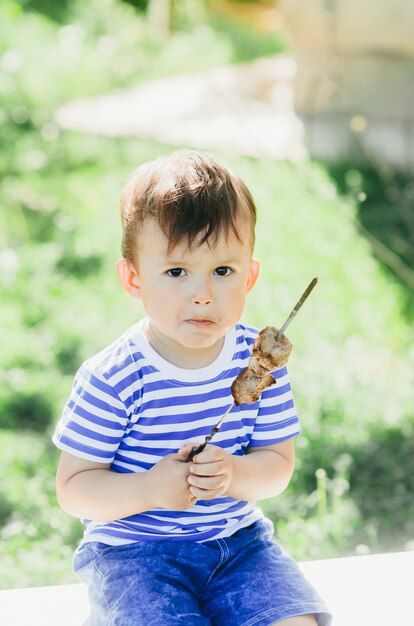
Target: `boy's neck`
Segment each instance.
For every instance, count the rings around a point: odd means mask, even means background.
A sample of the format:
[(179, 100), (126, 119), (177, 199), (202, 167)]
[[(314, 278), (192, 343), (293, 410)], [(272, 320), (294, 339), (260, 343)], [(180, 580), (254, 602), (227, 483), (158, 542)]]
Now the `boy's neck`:
[(224, 337), (210, 347), (199, 349), (195, 349), (187, 348), (176, 342), (161, 335), (153, 326), (149, 320), (147, 320), (144, 329), (145, 334), (148, 341), (152, 348), (164, 359), (175, 366), (184, 369), (199, 369), (207, 366), (214, 362), (219, 355), (224, 344)]

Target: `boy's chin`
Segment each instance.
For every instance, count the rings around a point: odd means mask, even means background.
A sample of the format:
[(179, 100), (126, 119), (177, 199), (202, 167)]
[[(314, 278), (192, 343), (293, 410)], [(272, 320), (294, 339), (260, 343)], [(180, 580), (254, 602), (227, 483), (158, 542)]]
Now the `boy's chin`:
[(179, 342), (184, 349), (191, 351), (198, 352), (212, 350), (223, 345), (224, 337), (221, 335), (212, 337), (202, 336), (194, 338), (184, 338)]
[(211, 349), (218, 345), (218, 344), (222, 345), (222, 338), (219, 339), (211, 340), (206, 339), (194, 341), (186, 341), (180, 342), (182, 347), (187, 350), (196, 352)]

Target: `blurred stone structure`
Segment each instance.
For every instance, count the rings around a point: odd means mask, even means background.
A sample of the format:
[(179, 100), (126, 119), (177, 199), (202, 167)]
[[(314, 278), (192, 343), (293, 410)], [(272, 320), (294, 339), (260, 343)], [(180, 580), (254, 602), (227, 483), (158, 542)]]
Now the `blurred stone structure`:
[(297, 72), (295, 82), (295, 110), (305, 125), (306, 144), (311, 156), (329, 161), (367, 161), (375, 166), (386, 164), (407, 172), (414, 172), (414, 0), (279, 0), (278, 5), (282, 12), (297, 63)]

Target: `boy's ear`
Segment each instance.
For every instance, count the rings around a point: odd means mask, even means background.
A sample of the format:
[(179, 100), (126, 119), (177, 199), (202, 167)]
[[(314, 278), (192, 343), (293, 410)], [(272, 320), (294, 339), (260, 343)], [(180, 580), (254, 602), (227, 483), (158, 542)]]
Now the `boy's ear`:
[(118, 277), (124, 290), (132, 296), (139, 299), (140, 297), (140, 289), (139, 278), (137, 273), (132, 263), (128, 259), (122, 258), (117, 262), (117, 266), (116, 266)]
[(259, 275), (260, 269), (260, 261), (257, 259), (251, 259), (250, 264), (247, 283), (247, 293), (249, 293), (254, 286), (256, 282)]

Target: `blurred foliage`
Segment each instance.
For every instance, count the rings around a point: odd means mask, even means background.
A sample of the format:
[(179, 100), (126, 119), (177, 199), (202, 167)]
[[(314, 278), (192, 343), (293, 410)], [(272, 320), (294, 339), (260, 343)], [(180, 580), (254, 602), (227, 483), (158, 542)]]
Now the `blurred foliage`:
[(353, 198), (357, 209), (357, 217), (362, 234), (368, 237), (373, 252), (389, 271), (407, 287), (404, 298), (407, 317), (411, 319), (414, 301), (414, 183), (410, 175), (385, 164), (378, 164), (366, 161), (357, 167), (349, 163), (339, 163), (329, 167), (330, 174), (335, 181), (340, 193)]
[[(213, 15), (200, 22), (205, 5), (190, 14), (177, 6), (175, 31), (167, 42), (158, 41), (145, 20), (131, 5), (113, 0), (56, 3), (29, 0), (25, 3), (6, 0), (0, 4), (0, 178), (2, 182), (0, 213), (0, 448), (3, 463), (0, 490), (0, 588), (74, 581), (70, 569), (71, 552), (81, 536), (81, 524), (59, 510), (54, 496), (54, 476), (58, 455), (49, 440), (79, 364), (111, 341), (142, 314), (118, 286), (114, 266), (119, 253), (118, 196), (126, 176), (135, 166), (171, 148), (135, 139), (109, 139), (61, 131), (53, 119), (56, 106), (70, 98), (95, 94), (150, 78), (227, 63), (280, 49), (280, 40), (258, 45), (255, 32)], [(411, 547), (414, 537), (412, 502), (414, 466), (412, 389), (414, 355), (412, 323), (406, 286), (379, 265), (357, 227), (362, 193), (381, 199), (381, 187), (376, 183), (366, 192), (367, 174), (333, 179), (322, 165), (314, 163), (293, 164), (243, 158), (231, 159), (225, 157), (248, 183), (258, 204), (257, 254), (264, 264), (254, 297), (248, 300), (246, 319), (259, 326), (281, 322), (311, 277), (319, 275), (319, 286), (289, 334), (296, 347), (291, 359), (291, 375), (303, 432), (297, 443), (297, 470), (286, 494), (263, 503), (283, 544), (298, 559)], [(393, 187), (410, 197), (410, 187), (394, 176)], [(376, 235), (387, 238), (391, 229), (385, 220)]]
[(233, 51), (232, 60), (241, 62), (250, 60), (254, 58), (267, 56), (284, 51), (285, 47), (285, 43), (282, 37), (275, 37), (275, 34), (271, 32), (262, 32), (259, 37), (257, 31), (251, 31), (247, 26), (242, 23), (236, 23), (225, 16), (216, 15), (210, 19), (210, 23), (216, 33), (224, 35), (232, 29), (232, 41)]
[[(2, 564), (0, 575), (0, 588), (55, 584), (68, 579), (68, 567), (73, 549), (79, 538), (81, 530), (79, 521), (71, 518), (62, 512), (56, 505), (54, 476), (57, 456), (53, 447), (44, 435), (35, 435), (21, 432), (17, 435), (10, 432), (1, 432), (0, 437), (0, 445), (2, 453), (2, 475), (0, 479), (0, 517), (2, 521), (0, 548), (0, 560)], [(7, 506), (3, 505), (3, 498), (7, 498)]]
[(61, 0), (58, 2), (51, 0), (19, 0), (14, 3), (26, 12), (36, 12), (44, 15), (51, 19), (59, 22), (63, 22), (69, 10), (71, 4), (71, 0)]
[[(414, 477), (411, 466), (414, 455), (414, 425), (412, 421), (401, 426), (388, 428), (378, 427), (373, 430), (369, 439), (355, 451), (350, 477), (353, 498), (366, 525), (365, 532), (375, 536), (378, 549), (392, 549), (396, 545), (409, 545), (414, 549), (414, 504), (413, 500), (414, 488)], [(379, 497), (380, 492), (383, 496)]]

